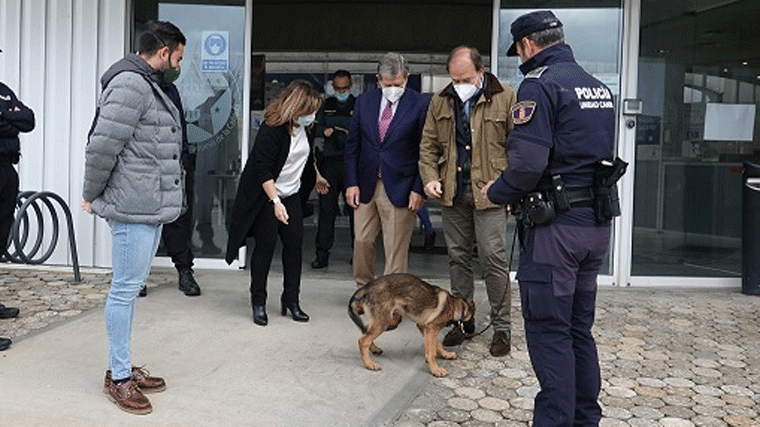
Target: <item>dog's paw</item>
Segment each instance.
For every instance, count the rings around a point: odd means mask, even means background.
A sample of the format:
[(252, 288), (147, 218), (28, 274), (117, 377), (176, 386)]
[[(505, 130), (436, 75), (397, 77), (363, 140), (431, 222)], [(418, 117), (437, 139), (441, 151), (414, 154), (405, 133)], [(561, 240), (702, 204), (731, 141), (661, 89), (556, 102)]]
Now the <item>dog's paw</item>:
[(370, 347), (370, 352), (374, 355), (381, 355), (383, 352), (383, 350), (377, 346), (373, 344)]
[(440, 367), (430, 367), (430, 371), (433, 376), (438, 377), (443, 377), (447, 375), (448, 375), (448, 371)]
[(439, 353), (442, 358), (449, 360), (457, 359), (457, 355), (455, 352), (451, 352), (447, 351), (444, 350)]
[(375, 362), (371, 361), (367, 363), (365, 363), (365, 365), (366, 369), (374, 371), (378, 371), (382, 369), (380, 364), (379, 364)]

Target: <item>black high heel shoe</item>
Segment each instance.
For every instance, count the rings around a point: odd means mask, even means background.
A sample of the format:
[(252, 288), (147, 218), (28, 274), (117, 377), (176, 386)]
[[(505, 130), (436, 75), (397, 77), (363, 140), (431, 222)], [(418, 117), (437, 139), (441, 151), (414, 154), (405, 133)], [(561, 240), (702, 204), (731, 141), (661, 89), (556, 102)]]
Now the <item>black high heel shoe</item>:
[(262, 326), (266, 326), (268, 323), (268, 317), (266, 311), (265, 306), (253, 306), (253, 320), (255, 324)]
[(286, 316), (289, 309), (293, 320), (299, 322), (309, 322), (309, 317), (306, 313), (302, 311), (298, 303), (298, 302), (291, 303), (287, 304), (281, 301), (281, 315)]

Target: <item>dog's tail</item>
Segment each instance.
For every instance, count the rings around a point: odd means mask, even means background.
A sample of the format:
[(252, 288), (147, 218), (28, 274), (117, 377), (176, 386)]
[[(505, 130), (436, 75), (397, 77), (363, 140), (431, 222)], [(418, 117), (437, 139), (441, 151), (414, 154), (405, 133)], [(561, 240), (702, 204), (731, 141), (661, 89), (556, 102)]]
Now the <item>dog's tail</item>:
[(364, 298), (366, 291), (365, 287), (362, 287), (355, 292), (352, 296), (348, 304), (348, 314), (351, 319), (363, 333), (367, 333), (367, 328), (364, 324), (360, 316), (360, 315), (364, 313)]

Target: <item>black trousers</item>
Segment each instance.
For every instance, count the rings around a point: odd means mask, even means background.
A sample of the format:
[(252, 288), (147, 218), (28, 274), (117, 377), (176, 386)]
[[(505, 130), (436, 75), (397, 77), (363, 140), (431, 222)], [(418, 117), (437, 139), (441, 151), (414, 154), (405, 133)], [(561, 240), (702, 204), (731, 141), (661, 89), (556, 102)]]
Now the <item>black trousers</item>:
[(252, 306), (266, 306), (267, 294), (267, 281), (277, 241), (278, 235), (282, 243), (283, 283), (283, 289), (281, 300), (283, 304), (298, 302), (299, 298), (302, 263), (303, 225), (302, 207), (300, 197), (298, 193), (281, 200), (289, 216), (288, 225), (284, 224), (276, 219), (273, 206), (269, 203), (262, 208), (253, 224), (255, 244), (251, 257), (250, 264), (251, 283), (250, 288)]
[(601, 418), (601, 408), (598, 402), (601, 380), (597, 348), (591, 331), (594, 321), (598, 274), (605, 258), (610, 236), (610, 225), (587, 227), (552, 223), (522, 230), (520, 261), (517, 277), (519, 283), (527, 346), (530, 358), (541, 388), (534, 401), (533, 427), (598, 426)]
[(5, 252), (8, 247), (10, 231), (13, 223), (19, 187), (19, 180), (18, 175), (13, 165), (9, 163), (0, 163), (0, 258), (2, 258)]
[(192, 268), (193, 264), (194, 256), (192, 252), (190, 243), (191, 239), (194, 195), (194, 177), (195, 173), (193, 169), (187, 169), (185, 176), (185, 193), (187, 201), (187, 211), (174, 221), (163, 226), (162, 235), (162, 239), (168, 255), (172, 258), (173, 263), (178, 270), (185, 268)]
[[(329, 257), (329, 252), (334, 243), (335, 229), (335, 219), (338, 213), (339, 206), (338, 202), (345, 190), (344, 167), (342, 157), (327, 157), (322, 159), (319, 166), (320, 173), (328, 182), (330, 186), (328, 193), (324, 195), (319, 195), (318, 229), (315, 240), (316, 254), (318, 259), (326, 261)], [(349, 218), (352, 245), (354, 238), (354, 226), (353, 209), (349, 209)]]

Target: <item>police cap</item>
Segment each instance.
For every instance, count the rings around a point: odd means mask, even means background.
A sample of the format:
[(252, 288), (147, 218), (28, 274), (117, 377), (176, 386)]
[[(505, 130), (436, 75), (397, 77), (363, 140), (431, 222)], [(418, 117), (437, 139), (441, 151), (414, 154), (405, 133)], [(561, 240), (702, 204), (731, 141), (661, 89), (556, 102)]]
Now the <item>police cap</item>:
[(513, 42), (507, 51), (507, 56), (517, 56), (516, 46), (516, 42), (529, 35), (537, 32), (553, 28), (559, 28), (563, 25), (550, 10), (542, 10), (528, 13), (517, 18), (511, 25), (511, 33), (513, 37)]

